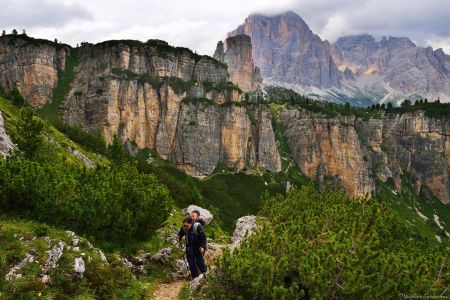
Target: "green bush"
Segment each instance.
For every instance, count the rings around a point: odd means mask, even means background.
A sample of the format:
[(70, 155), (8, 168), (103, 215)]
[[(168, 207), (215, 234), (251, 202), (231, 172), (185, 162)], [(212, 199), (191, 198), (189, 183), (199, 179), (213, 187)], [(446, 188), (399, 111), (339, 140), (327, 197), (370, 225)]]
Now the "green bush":
[(450, 263), (449, 248), (430, 246), (426, 240), (415, 232), (392, 210), (385, 205), (368, 199), (353, 199), (340, 192), (330, 191), (319, 193), (311, 185), (298, 190), (291, 191), (287, 197), (280, 196), (269, 198), (263, 202), (260, 215), (267, 218), (262, 229), (245, 241), (240, 249), (233, 252), (226, 252), (217, 264), (217, 271), (209, 280), (208, 297), (215, 299), (309, 299), (332, 298), (355, 299), (381, 299), (398, 298), (404, 295), (443, 295), (448, 297)]
[(12, 100), (15, 105), (20, 107), (25, 105), (26, 103), (25, 99), (24, 98), (21, 94), (17, 86), (15, 84), (11, 92), (11, 96)]
[(24, 159), (12, 158), (0, 161), (0, 206), (3, 210), (12, 212), (51, 224), (60, 226), (104, 240), (122, 240), (145, 237), (153, 233), (167, 217), (171, 204), (167, 189), (156, 181), (155, 176), (139, 174), (135, 165), (128, 163), (90, 170), (71, 165), (33, 162)]

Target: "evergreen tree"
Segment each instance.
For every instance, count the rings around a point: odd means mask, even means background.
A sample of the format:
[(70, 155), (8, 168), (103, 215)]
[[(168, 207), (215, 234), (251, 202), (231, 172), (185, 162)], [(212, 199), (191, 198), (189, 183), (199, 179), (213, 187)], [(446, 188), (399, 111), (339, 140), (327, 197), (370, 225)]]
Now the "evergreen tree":
[(18, 139), (18, 144), (19, 148), (23, 153), (26, 158), (32, 159), (38, 150), (42, 145), (43, 138), (42, 131), (44, 126), (43, 122), (39, 119), (34, 117), (33, 109), (26, 107), (21, 110), (20, 120), (19, 120), (17, 129), (19, 138)]
[(11, 96), (12, 100), (15, 105), (20, 107), (25, 105), (26, 103), (25, 99), (24, 98), (21, 94), (17, 86), (15, 85), (14, 84), (13, 89), (11, 92)]
[(125, 163), (129, 160), (129, 156), (125, 149), (123, 145), (120, 141), (117, 135), (116, 134), (113, 138), (112, 144), (108, 147), (108, 151), (109, 157), (115, 164), (121, 164)]

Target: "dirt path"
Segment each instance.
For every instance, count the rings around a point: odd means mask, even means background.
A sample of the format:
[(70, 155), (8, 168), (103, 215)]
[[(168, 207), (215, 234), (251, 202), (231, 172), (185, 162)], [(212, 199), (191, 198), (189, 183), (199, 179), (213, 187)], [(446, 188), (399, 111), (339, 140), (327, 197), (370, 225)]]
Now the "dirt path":
[(186, 282), (187, 281), (175, 281), (175, 282), (164, 284), (160, 284), (158, 288), (154, 293), (150, 299), (151, 300), (178, 300), (178, 296), (182, 287)]

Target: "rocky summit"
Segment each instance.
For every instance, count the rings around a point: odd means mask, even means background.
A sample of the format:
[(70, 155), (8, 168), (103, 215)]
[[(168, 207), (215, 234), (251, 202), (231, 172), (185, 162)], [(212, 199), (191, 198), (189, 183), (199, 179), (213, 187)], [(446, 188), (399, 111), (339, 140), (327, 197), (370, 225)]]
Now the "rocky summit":
[(339, 102), (350, 102), (357, 105), (369, 105), (380, 102), (399, 102), (408, 97), (414, 100), (419, 98), (438, 99), (445, 101), (450, 101), (450, 56), (444, 53), (442, 49), (434, 50), (430, 47), (425, 48), (416, 46), (411, 40), (405, 37), (383, 37), (379, 42), (367, 34), (339, 38), (334, 44), (322, 40), (318, 35), (314, 34), (304, 20), (293, 11), (278, 15), (268, 16), (257, 14), (249, 16), (242, 25), (227, 35), (230, 37), (247, 33), (252, 39), (253, 58), (267, 84), (274, 84), (288, 87), (315, 98), (324, 99)]

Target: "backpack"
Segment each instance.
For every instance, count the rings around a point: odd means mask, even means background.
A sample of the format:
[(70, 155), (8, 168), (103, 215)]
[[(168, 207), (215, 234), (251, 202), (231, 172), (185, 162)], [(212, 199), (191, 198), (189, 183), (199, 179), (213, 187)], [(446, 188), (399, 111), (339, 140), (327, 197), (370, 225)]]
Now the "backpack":
[[(196, 222), (194, 222), (192, 226), (193, 226), (193, 230), (192, 230), (195, 235), (198, 236), (198, 226), (201, 225), (200, 223)], [(208, 242), (206, 239), (206, 250), (208, 247)], [(185, 229), (185, 234), (187, 237), (187, 232)]]

